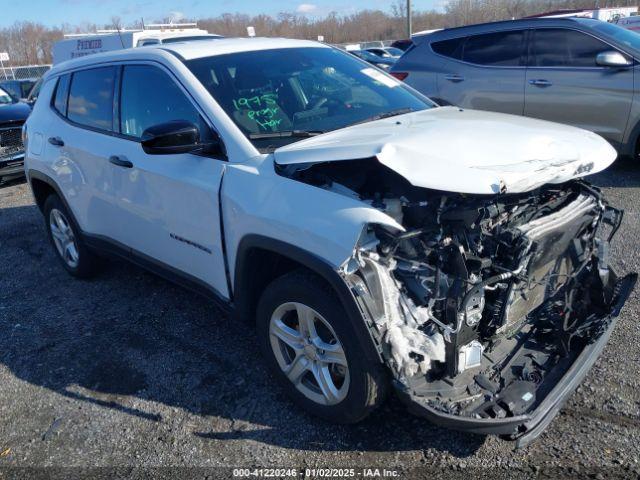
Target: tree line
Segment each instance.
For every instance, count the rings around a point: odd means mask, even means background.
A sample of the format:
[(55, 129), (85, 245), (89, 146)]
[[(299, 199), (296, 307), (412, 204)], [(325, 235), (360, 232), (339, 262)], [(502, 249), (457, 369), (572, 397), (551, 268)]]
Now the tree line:
[[(322, 35), (326, 42), (339, 44), (360, 41), (398, 39), (406, 37), (406, 0), (396, 0), (391, 3), (389, 11), (367, 10), (345, 15), (334, 12), (320, 18), (284, 12), (274, 16), (263, 14), (253, 15), (226, 13), (216, 17), (191, 19), (183, 19), (183, 21), (197, 21), (199, 27), (222, 36), (247, 36), (246, 26), (254, 26), (257, 35), (312, 39)], [(441, 11), (413, 11), (413, 31), (442, 28), (522, 17), (551, 10), (566, 9), (585, 9), (635, 5), (635, 0), (449, 0)], [(140, 28), (141, 21), (125, 26), (119, 17), (112, 17), (110, 23), (104, 25), (88, 24), (48, 27), (40, 23), (25, 21), (0, 29), (0, 52), (9, 52), (10, 59), (9, 65), (51, 64), (53, 43), (63, 38), (64, 33), (79, 33), (95, 31), (100, 28)], [(171, 19), (164, 18), (156, 21), (166, 22)]]

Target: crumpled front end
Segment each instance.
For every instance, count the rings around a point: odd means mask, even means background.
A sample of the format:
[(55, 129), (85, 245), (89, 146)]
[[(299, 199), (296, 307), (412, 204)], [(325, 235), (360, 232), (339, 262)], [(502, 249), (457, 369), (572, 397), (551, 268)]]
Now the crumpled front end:
[(386, 211), (407, 229), (403, 233), (374, 225), (366, 226), (352, 257), (343, 265), (342, 272), (380, 348), (381, 355), (393, 373), (397, 389), (413, 410), (444, 426), (481, 433), (492, 433), (519, 440), (521, 446), (537, 437), (590, 368), (605, 344), (621, 308), (633, 288), (636, 274), (620, 280), (608, 265), (609, 242), (622, 221), (622, 212), (607, 205), (600, 192), (586, 182), (575, 181), (557, 186), (546, 186), (525, 194), (489, 196), (466, 195), (424, 190), (416, 197), (381, 197), (371, 199), (373, 205)]
[(608, 265), (609, 243), (622, 222), (622, 212), (608, 205), (600, 191), (582, 179), (516, 193), (466, 194), (417, 187), (376, 159), (369, 159), (287, 166), (279, 172), (294, 179), (357, 200), (382, 213), (393, 222), (365, 224), (353, 253), (338, 269), (350, 289), (380, 355), (391, 371), (398, 391), (414, 411), (448, 427), (517, 439), (522, 446), (540, 434), (597, 358), (615, 324), (615, 319), (635, 284), (636, 273), (620, 280)]

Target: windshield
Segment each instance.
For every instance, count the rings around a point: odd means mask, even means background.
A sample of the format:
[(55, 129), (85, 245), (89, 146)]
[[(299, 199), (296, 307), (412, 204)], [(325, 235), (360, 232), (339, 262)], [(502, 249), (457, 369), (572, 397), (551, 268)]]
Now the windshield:
[(8, 92), (1, 88), (0, 89), (0, 104), (7, 104), (14, 103), (14, 99)]
[(342, 128), (350, 125), (391, 115), (427, 109), (436, 106), (426, 98), (412, 92), (400, 82), (348, 54), (336, 49), (307, 47), (256, 51), (227, 54), (186, 61), (185, 63), (230, 117), (260, 150), (296, 141), (305, 134), (312, 135)]
[(640, 52), (640, 34), (617, 25), (605, 22), (599, 22), (591, 27), (597, 31), (601, 32), (623, 45), (625, 45), (636, 51)]

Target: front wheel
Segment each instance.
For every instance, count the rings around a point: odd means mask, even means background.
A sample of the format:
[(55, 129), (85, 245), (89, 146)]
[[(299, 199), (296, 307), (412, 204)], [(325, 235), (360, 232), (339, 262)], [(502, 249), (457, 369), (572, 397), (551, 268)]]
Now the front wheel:
[(383, 401), (387, 387), (387, 378), (381, 364), (367, 360), (356, 340), (347, 316), (338, 298), (322, 280), (305, 272), (293, 272), (277, 279), (267, 287), (260, 300), (257, 313), (257, 330), (262, 350), (275, 376), (294, 401), (306, 411), (335, 423), (354, 423), (364, 418)]

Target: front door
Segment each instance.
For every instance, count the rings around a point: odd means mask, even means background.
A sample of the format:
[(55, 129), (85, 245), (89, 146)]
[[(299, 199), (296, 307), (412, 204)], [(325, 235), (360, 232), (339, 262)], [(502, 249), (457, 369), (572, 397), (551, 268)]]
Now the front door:
[(535, 29), (533, 36), (525, 89), (525, 116), (534, 117), (577, 126), (597, 133), (615, 144), (622, 141), (630, 110), (633, 94), (633, 69), (625, 67), (601, 67), (596, 64), (596, 56), (600, 53), (616, 49), (590, 35), (575, 30), (558, 28)]
[(139, 141), (144, 130), (151, 126), (174, 120), (188, 120), (199, 126), (203, 138), (210, 134), (211, 130), (186, 92), (168, 72), (155, 65), (123, 65), (117, 130), (121, 135), (115, 139), (111, 155), (113, 180), (123, 231), (122, 241), (137, 254), (176, 271), (181, 275), (212, 287), (224, 297), (229, 297), (221, 241), (218, 193), (225, 165), (224, 160), (191, 154), (150, 155), (144, 152)]

